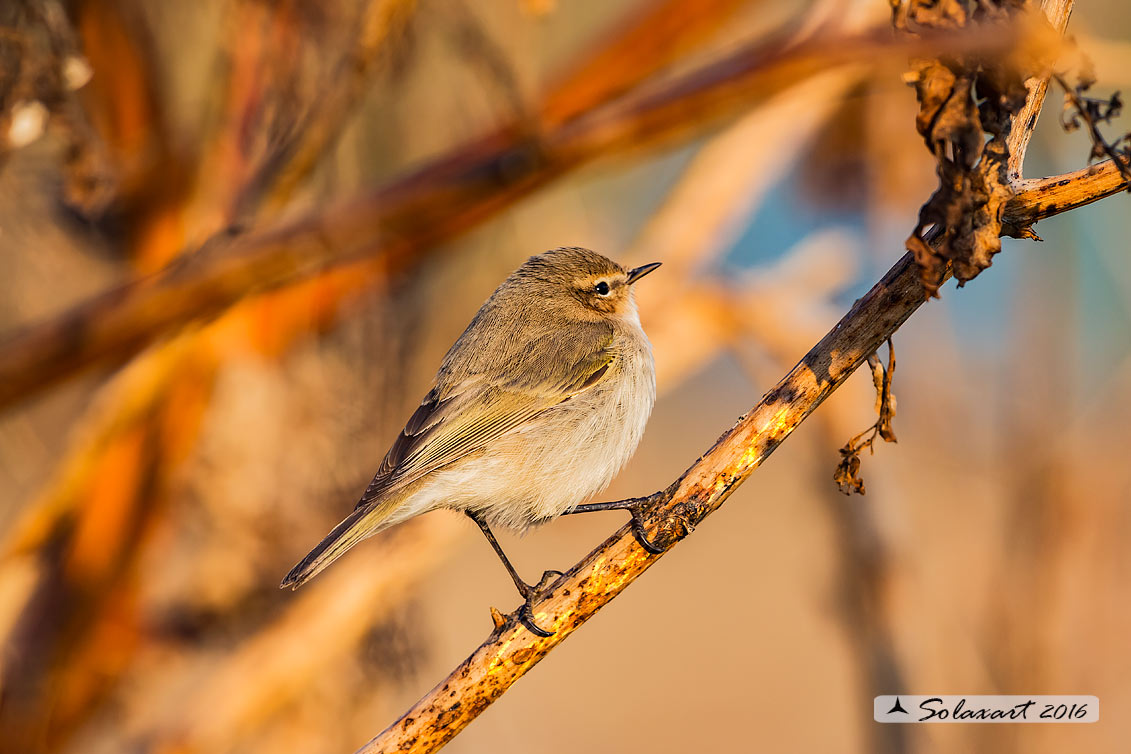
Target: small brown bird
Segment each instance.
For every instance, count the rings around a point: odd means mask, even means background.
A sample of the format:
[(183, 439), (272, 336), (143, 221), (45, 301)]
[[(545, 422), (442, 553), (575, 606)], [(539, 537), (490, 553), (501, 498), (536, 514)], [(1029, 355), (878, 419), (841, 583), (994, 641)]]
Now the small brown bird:
[(638, 540), (650, 550), (657, 551), (644, 536), (636, 501), (580, 504), (606, 487), (638, 446), (655, 399), (655, 375), (651, 347), (641, 327), (631, 286), (660, 265), (656, 262), (628, 270), (600, 254), (581, 248), (560, 248), (529, 258), (497, 288), (444, 358), (430, 391), (404, 427), (355, 509), (282, 580), (281, 587), (299, 587), (363, 539), (414, 516), (437, 509), (461, 510), (477, 523), (504, 564), (525, 601), (521, 619), (533, 633), (549, 636), (532, 621), (531, 608), (554, 571), (547, 571), (539, 585), (531, 586), (520, 578), (492, 534), (491, 524), (522, 530), (565, 514), (625, 508), (632, 513)]

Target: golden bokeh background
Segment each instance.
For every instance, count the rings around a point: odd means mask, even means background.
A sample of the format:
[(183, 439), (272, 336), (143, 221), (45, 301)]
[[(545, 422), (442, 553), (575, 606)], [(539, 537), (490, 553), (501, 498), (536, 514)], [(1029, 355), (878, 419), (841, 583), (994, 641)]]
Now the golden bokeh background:
[[(3, 128), (34, 137), (0, 150), (0, 358), (20, 359), (20, 334), (110, 290), (106, 306), (50, 335), (58, 369), (25, 370), (0, 412), (0, 752), (350, 752), (380, 731), (468, 655), (490, 632), (489, 606), (512, 610), (515, 591), (479, 533), (460, 515), (433, 512), (369, 541), (298, 593), (278, 591), (278, 579), (351, 508), (451, 344), (495, 285), (529, 255), (558, 246), (589, 246), (625, 263), (665, 262), (637, 291), (642, 320), (655, 346), (660, 396), (640, 450), (602, 499), (638, 496), (667, 486), (794, 364), (895, 260), (936, 180), (933, 161), (914, 129), (916, 105), (882, 0), (730, 1), (378, 0), (157, 2), (28, 0), (0, 10)], [(875, 420), (871, 379), (856, 374), (698, 530), (449, 744), (450, 752), (687, 751), (1123, 751), (1131, 734), (1131, 442), (1131, 272), (1125, 195), (1038, 224), (1043, 243), (1007, 240), (992, 268), (961, 290), (950, 284), (896, 334), (897, 443), (862, 458), (867, 496), (844, 497), (831, 481), (840, 446)], [(1074, 726), (879, 726), (870, 720), (873, 695), (895, 693), (1097, 694), (1101, 722)], [(1094, 64), (1103, 94), (1131, 85), (1131, 5), (1093, 0), (1078, 7), (1069, 30)], [(503, 543), (527, 578), (574, 563), (624, 521), (611, 513), (564, 519)], [(1086, 163), (1088, 138), (1060, 130), (1055, 89), (1038, 126), (1025, 175), (1065, 173)], [(163, 288), (117, 320), (110, 309), (180, 265), (210, 284)], [(711, 89), (703, 70), (732, 75), (741, 85)], [(747, 50), (752, 74), (726, 67)], [(226, 259), (266, 259), (225, 273)]]

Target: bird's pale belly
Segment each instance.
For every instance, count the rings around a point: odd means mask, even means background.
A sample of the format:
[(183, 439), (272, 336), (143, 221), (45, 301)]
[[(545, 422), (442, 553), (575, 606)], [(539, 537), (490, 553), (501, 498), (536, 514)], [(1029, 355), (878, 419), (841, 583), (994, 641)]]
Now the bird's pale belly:
[(414, 513), (437, 507), (468, 508), (482, 512), (491, 524), (520, 530), (557, 516), (604, 489), (632, 455), (641, 438), (655, 398), (655, 381), (649, 352), (627, 357), (620, 367), (628, 371), (558, 405), (521, 428), (494, 441), (490, 447), (454, 467), (433, 472), (427, 486), (414, 496)]

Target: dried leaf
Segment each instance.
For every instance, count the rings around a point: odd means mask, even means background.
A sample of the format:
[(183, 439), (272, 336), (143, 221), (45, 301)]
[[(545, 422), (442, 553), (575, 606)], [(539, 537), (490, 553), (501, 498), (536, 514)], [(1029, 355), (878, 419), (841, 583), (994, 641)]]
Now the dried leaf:
[[(915, 125), (938, 163), (939, 187), (921, 209), (918, 223), (905, 244), (920, 266), (922, 281), (930, 297), (936, 295), (949, 267), (961, 285), (990, 265), (993, 256), (1000, 251), (1001, 211), (1013, 194), (1008, 178), (1007, 124), (1009, 116), (1021, 109), (1027, 93), (1021, 74), (1005, 61), (984, 61), (970, 55), (953, 58), (915, 61), (907, 80), (914, 84), (921, 107)], [(914, 26), (945, 29), (960, 28), (969, 24), (1010, 19), (1024, 5), (1016, 0), (987, 0), (977, 3), (966, 0), (911, 0), (907, 13)], [(924, 235), (933, 228), (933, 246)]]
[(970, 93), (973, 83), (973, 75), (960, 71), (955, 71), (938, 61), (918, 61), (916, 73), (916, 90), (921, 107), (916, 119), (917, 130), (923, 135), (929, 148), (936, 154), (952, 144), (959, 162), (971, 168), (981, 151), (983, 129), (978, 114), (977, 108)]
[[(877, 388), (877, 400), (876, 409), (879, 416), (876, 426), (879, 436), (887, 442), (897, 443), (893, 428), (893, 421), (896, 414), (896, 398), (892, 390), (892, 384), (896, 362), (893, 343), (889, 338), (888, 342), (888, 362), (886, 368), (880, 366)], [(873, 368), (873, 377), (876, 382), (877, 370)], [(877, 366), (879, 363), (878, 358), (874, 356)]]
[(907, 14), (910, 21), (915, 25), (937, 29), (956, 29), (965, 26), (968, 18), (966, 6), (972, 4), (965, 0), (910, 0)]
[(892, 388), (892, 382), (895, 366), (894, 346), (890, 338), (888, 342), (888, 361), (886, 367), (880, 360), (877, 354), (872, 354), (867, 361), (873, 377), (873, 383), (877, 393), (875, 407), (878, 417), (877, 421), (865, 431), (853, 437), (840, 450), (841, 460), (835, 469), (833, 477), (840, 491), (847, 495), (856, 494), (865, 495), (864, 482), (859, 473), (861, 461), (859, 455), (862, 450), (866, 448), (873, 453), (875, 440), (878, 436), (886, 442), (897, 442), (893, 428), (893, 422), (896, 411), (896, 403)]
[(850, 443), (840, 449), (841, 459), (834, 473), (834, 479), (840, 491), (847, 495), (856, 494), (865, 495), (865, 488), (863, 480), (859, 475), (860, 461), (857, 449)]
[(877, 413), (881, 412), (883, 404), (883, 395), (885, 378), (884, 369), (876, 353), (868, 357), (867, 362), (872, 374), (873, 382), (876, 393), (875, 409)]
[(69, 16), (57, 0), (43, 0), (42, 2), (9, 4), (0, 15), (0, 164), (10, 151), (22, 148), (36, 141), (50, 129), (59, 136), (65, 147), (62, 193), (69, 206), (89, 218), (101, 214), (109, 204), (120, 178), (120, 170), (113, 165), (103, 141), (92, 126), (92, 116), (88, 108), (81, 105), (76, 94), (92, 77), (92, 66), (79, 52), (79, 44)]
[(1053, 76), (1064, 91), (1065, 98), (1061, 116), (1061, 125), (1067, 133), (1086, 127), (1091, 140), (1091, 146), (1088, 159), (1089, 163), (1110, 158), (1121, 172), (1131, 192), (1131, 170), (1127, 159), (1131, 154), (1131, 133), (1125, 133), (1109, 143), (1098, 128), (1102, 124), (1108, 124), (1121, 114), (1123, 104), (1120, 92), (1116, 91), (1107, 99), (1089, 97), (1085, 94), (1097, 80), (1086, 57), (1078, 73), (1076, 86), (1070, 86), (1062, 75)]

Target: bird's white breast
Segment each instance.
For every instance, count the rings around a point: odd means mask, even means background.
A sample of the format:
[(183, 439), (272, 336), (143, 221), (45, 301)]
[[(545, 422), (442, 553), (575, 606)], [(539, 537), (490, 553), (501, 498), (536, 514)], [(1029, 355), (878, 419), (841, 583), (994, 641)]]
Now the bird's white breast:
[(515, 508), (524, 509), (524, 518), (500, 517), (498, 521), (519, 528), (526, 521), (552, 518), (603, 490), (633, 454), (642, 436), (655, 400), (655, 371), (650, 345), (637, 323), (631, 336), (624, 339), (607, 376), (594, 387), (547, 412), (545, 420), (553, 429), (545, 442), (533, 440), (533, 435), (543, 436), (536, 424), (515, 434), (524, 437), (527, 445), (522, 455), (523, 476), (529, 474), (534, 482), (527, 489), (531, 492)]
[(593, 387), (569, 399), (496, 440), (475, 457), (429, 475), (429, 480), (394, 517), (397, 521), (439, 507), (468, 508), (482, 512), (491, 523), (521, 530), (534, 523), (555, 517), (603, 490), (633, 454), (642, 436), (656, 397), (654, 361), (649, 343), (638, 321), (625, 320), (614, 341), (615, 357), (606, 376)]

